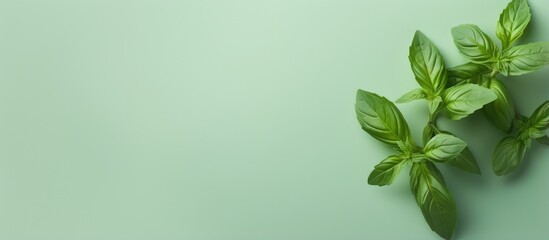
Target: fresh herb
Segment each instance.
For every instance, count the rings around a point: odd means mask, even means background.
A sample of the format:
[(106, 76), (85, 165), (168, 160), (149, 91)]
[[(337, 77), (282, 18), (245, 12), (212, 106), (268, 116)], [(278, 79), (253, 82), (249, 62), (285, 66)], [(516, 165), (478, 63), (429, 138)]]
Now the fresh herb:
[(546, 101), (536, 109), (530, 118), (522, 116), (515, 120), (515, 124), (518, 129), (516, 135), (503, 138), (496, 146), (494, 150), (492, 166), (495, 174), (500, 176), (508, 174), (514, 171), (518, 166), (525, 154), (527, 149), (531, 147), (532, 138), (543, 144), (548, 144), (548, 138), (544, 131), (549, 127), (549, 101)]
[[(545, 137), (542, 127), (534, 128), (527, 126), (521, 127), (519, 123), (523, 121), (523, 117), (517, 111), (510, 95), (503, 82), (498, 79), (498, 75), (509, 76), (516, 76), (536, 71), (549, 63), (549, 42), (540, 42), (521, 45), (513, 45), (521, 37), (531, 18), (530, 9), (526, 0), (514, 0), (507, 5), (501, 14), (496, 29), (496, 34), (501, 43), (501, 50), (496, 45), (477, 25), (467, 24), (458, 26), (451, 29), (455, 44), (462, 55), (468, 59), (469, 63), (449, 69), (449, 74), (454, 84), (469, 83), (477, 84), (491, 90), (497, 96), (496, 100), (484, 106), (483, 111), (487, 119), (496, 127), (506, 133), (512, 133), (515, 129), (518, 135), (514, 137), (506, 137), (499, 142), (494, 151), (492, 163), (494, 172), (498, 175), (506, 175), (515, 170), (523, 157), (526, 151), (531, 145), (531, 137), (536, 139)], [(535, 113), (542, 114), (538, 110), (543, 108), (543, 104)], [(528, 134), (533, 131), (537, 131), (537, 134)]]
[(451, 239), (457, 222), (456, 204), (436, 164), (446, 163), (469, 173), (480, 174), (480, 169), (473, 155), (465, 142), (448, 131), (442, 130), (437, 126), (437, 120), (441, 115), (453, 120), (462, 119), (481, 109), (488, 120), (497, 128), (506, 133), (515, 134), (504, 138), (496, 145), (493, 156), (493, 170), (498, 175), (505, 175), (515, 170), (523, 158), (533, 139), (540, 143), (549, 145), (549, 137), (544, 133), (549, 126), (549, 100), (538, 107), (530, 117), (523, 116), (517, 112), (509, 92), (502, 81), (498, 79), (499, 75), (508, 76), (516, 76), (536, 71), (549, 63), (549, 42), (541, 42), (515, 46), (516, 41), (521, 37), (531, 18), (530, 10), (526, 0), (512, 0), (501, 13), (495, 33), (501, 42), (501, 48), (484, 32), (478, 26), (471, 24), (458, 25), (451, 30), (458, 51), (470, 62), (447, 69), (442, 56), (436, 46), (420, 31), (416, 31), (409, 49), (409, 57), (411, 68), (419, 87), (406, 93), (395, 102), (404, 103), (416, 100), (426, 100), (429, 113), (429, 119), (423, 131), (423, 147), (414, 143), (408, 124), (394, 103), (383, 97), (369, 91), (357, 90), (355, 109), (361, 128), (378, 140), (394, 147), (395, 152), (375, 166), (368, 178), (368, 184), (381, 186), (390, 185), (403, 168), (410, 167), (410, 188), (423, 215), (430, 228), (445, 239)]
[(392, 145), (395, 149), (395, 154), (387, 157), (376, 166), (368, 178), (368, 184), (382, 186), (390, 185), (405, 165), (411, 166), (410, 175), (410, 187), (426, 220), (435, 232), (448, 239), (453, 235), (457, 220), (457, 214), (455, 202), (445, 183), (442, 175), (433, 162), (445, 162), (458, 156), (466, 147), (466, 143), (458, 138), (448, 134), (440, 133), (431, 138), (423, 148), (416, 145), (412, 139), (408, 125), (398, 108), (390, 101), (374, 93), (358, 90), (356, 102), (356, 108), (357, 118), (364, 130), (380, 141)]

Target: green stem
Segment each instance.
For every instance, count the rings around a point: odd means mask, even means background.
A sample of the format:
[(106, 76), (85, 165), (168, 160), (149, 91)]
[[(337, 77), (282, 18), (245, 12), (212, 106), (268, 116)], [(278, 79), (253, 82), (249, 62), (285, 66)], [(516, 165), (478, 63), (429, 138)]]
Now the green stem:
[(495, 77), (498, 73), (498, 71), (494, 68), (491, 73), (490, 76), (490, 80)]

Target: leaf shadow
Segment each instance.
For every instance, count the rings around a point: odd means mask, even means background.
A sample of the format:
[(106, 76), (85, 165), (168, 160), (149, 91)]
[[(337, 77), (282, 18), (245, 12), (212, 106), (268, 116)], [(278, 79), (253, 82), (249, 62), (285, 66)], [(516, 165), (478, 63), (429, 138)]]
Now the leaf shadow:
[(481, 175), (477, 175), (464, 172), (454, 167), (445, 165), (440, 167), (444, 174), (449, 190), (454, 193), (453, 196), (457, 206), (458, 210), (458, 223), (455, 230), (453, 238), (458, 239), (460, 235), (466, 233), (468, 228), (469, 228), (469, 224), (473, 223), (472, 219), (473, 215), (467, 206), (469, 201), (473, 201), (465, 194), (460, 194), (464, 189), (479, 188), (484, 188), (488, 187), (488, 183), (485, 178)]
[(505, 180), (504, 183), (508, 184), (508, 185), (517, 183), (518, 181), (527, 175), (534, 165), (536, 161), (536, 156), (539, 156), (539, 152), (541, 151), (541, 144), (534, 143), (535, 141), (534, 139), (532, 145), (532, 148), (528, 149), (523, 159), (516, 170), (507, 176), (504, 176)]

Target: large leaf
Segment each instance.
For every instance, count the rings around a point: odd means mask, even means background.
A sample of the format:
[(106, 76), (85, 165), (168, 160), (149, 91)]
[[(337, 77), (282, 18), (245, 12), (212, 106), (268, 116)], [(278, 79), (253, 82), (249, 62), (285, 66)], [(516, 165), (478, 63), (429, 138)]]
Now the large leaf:
[(492, 165), (494, 173), (499, 176), (506, 175), (512, 172), (516, 169), (523, 158), (526, 150), (526, 144), (522, 141), (513, 137), (506, 137), (501, 140), (496, 146), (493, 154)]
[(455, 202), (451, 194), (447, 188), (444, 180), (440, 172), (432, 163), (428, 162), (423, 163), (419, 162), (413, 164), (410, 173), (410, 186), (417, 203), (420, 208), (427, 223), (429, 224), (430, 228), (442, 237), (450, 240), (454, 232), (457, 220), (457, 212)]
[(464, 141), (452, 135), (446, 134), (441, 133), (436, 135), (428, 141), (424, 148), (425, 156), (431, 160), (441, 162), (449, 160), (458, 156), (464, 149), (468, 145)]
[(530, 10), (526, 0), (512, 0), (507, 6), (500, 15), (500, 17), (497, 25), (496, 34), (502, 43), (502, 48), (506, 49), (516, 41), (522, 35), (524, 30), (527, 26), (531, 18)]
[(481, 174), (481, 171), (474, 157), (470, 151), (468, 147), (466, 147), (458, 156), (454, 158), (447, 161), (445, 162), (450, 165), (458, 168), (466, 172), (472, 173), (475, 174)]
[(357, 118), (363, 129), (375, 138), (383, 142), (397, 146), (398, 146), (398, 142), (412, 141), (409, 128), (402, 114), (394, 104), (385, 98), (373, 93), (362, 90), (357, 90), (355, 109)]
[(507, 133), (512, 130), (512, 123), (515, 117), (515, 110), (513, 102), (511, 97), (503, 83), (494, 77), (493, 79), (484, 82), (483, 86), (491, 90), (498, 97), (492, 102), (487, 104), (483, 106), (483, 111), (487, 119), (495, 126), (502, 131)]
[(434, 44), (420, 31), (416, 31), (411, 45), (409, 51), (409, 58), (413, 72), (418, 83), (430, 97), (436, 96), (440, 94), (444, 88), (447, 80), (447, 76), (443, 58)]
[(450, 119), (457, 120), (467, 116), (472, 113), (478, 109), (482, 108), (482, 106), (495, 100), (497, 97), (492, 91), (486, 88), (473, 84), (468, 83), (468, 84), (459, 85), (446, 89), (443, 94), (443, 102), (445, 105), (444, 109)]
[(382, 161), (377, 165), (376, 165), (374, 169), (371, 173), (368, 178), (368, 183), (371, 185), (376, 185), (381, 186), (390, 185), (398, 174), (399, 174), (405, 161), (398, 156), (392, 155), (394, 156), (390, 156)]
[(497, 60), (498, 49), (488, 35), (481, 30), (478, 26), (470, 24), (465, 24), (452, 28), (451, 31), (456, 45), (462, 55), (468, 58), (471, 62), (481, 64), (495, 63)]
[(549, 64), (549, 42), (538, 42), (529, 44), (516, 46), (512, 47), (505, 52), (499, 64), (499, 70), (504, 76), (511, 75), (520, 75), (532, 72), (539, 69), (543, 67), (547, 64)]

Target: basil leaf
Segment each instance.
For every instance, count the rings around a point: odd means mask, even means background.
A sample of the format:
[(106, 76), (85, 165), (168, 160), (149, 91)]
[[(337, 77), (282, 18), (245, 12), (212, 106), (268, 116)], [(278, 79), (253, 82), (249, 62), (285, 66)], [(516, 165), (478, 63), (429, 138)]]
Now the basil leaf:
[(542, 103), (534, 112), (528, 120), (527, 125), (528, 127), (533, 128), (539, 130), (544, 130), (548, 128), (549, 126), (549, 101), (545, 101), (547, 102)]
[(502, 43), (502, 48), (506, 49), (522, 35), (524, 30), (527, 26), (531, 18), (530, 10), (526, 0), (512, 0), (507, 6), (500, 15), (499, 20), (497, 24), (496, 34)]
[(409, 58), (414, 75), (416, 80), (429, 96), (436, 96), (440, 94), (446, 85), (447, 77), (443, 58), (434, 44), (420, 31), (416, 31), (411, 45), (409, 49)]
[(464, 149), (467, 145), (464, 141), (454, 136), (447, 134), (442, 133), (436, 135), (430, 140), (427, 143), (424, 148), (424, 152), (426, 157), (431, 160), (435, 161), (442, 162), (449, 160), (458, 156)]
[(468, 83), (466, 84), (454, 86), (445, 90), (442, 98), (445, 105), (444, 109), (450, 119), (457, 120), (467, 116), (483, 106), (484, 105), (493, 101), (498, 97), (490, 90), (475, 84)]
[(447, 69), (449, 78), (454, 78), (462, 80), (465, 80), (484, 75), (485, 74), (490, 73), (490, 69), (486, 66), (481, 64), (473, 63), (468, 63), (460, 65)]
[[(477, 174), (481, 175), (481, 171), (473, 155), (470, 151), (468, 147), (465, 147), (459, 154), (457, 157), (450, 159), (445, 162), (446, 163), (463, 171), (470, 173)], [(447, 131), (442, 131), (435, 129), (434, 130), (435, 132), (447, 134), (453, 136), (453, 134)]]
[(392, 155), (382, 161), (377, 165), (376, 165), (374, 169), (371, 173), (368, 178), (368, 184), (381, 186), (390, 185), (398, 174), (399, 174), (402, 168), (404, 162), (403, 159), (398, 156)]
[(426, 99), (427, 97), (427, 95), (422, 88), (417, 88), (419, 89), (415, 89), (407, 93), (406, 93), (395, 102), (398, 103), (405, 103), (410, 102), (414, 100), (421, 99)]
[(509, 133), (512, 129), (512, 124), (515, 117), (515, 110), (513, 102), (510, 95), (505, 86), (502, 82), (494, 78), (484, 82), (483, 86), (491, 90), (497, 97), (494, 101), (487, 104), (483, 106), (483, 111), (487, 119), (496, 127), (504, 132)]
[(506, 175), (510, 173), (516, 169), (523, 158), (526, 150), (526, 144), (522, 141), (513, 137), (506, 137), (501, 140), (496, 146), (494, 150), (492, 164), (493, 170), (496, 175), (501, 176)]
[(421, 210), (426, 221), (432, 230), (445, 239), (451, 239), (454, 232), (457, 220), (457, 212), (455, 202), (452, 195), (447, 188), (444, 180), (439, 170), (431, 162), (427, 162), (423, 163), (413, 163), (410, 173), (410, 186), (417, 203)]
[(410, 130), (402, 114), (394, 104), (385, 98), (373, 93), (362, 90), (357, 90), (355, 109), (357, 118), (363, 129), (373, 137), (382, 142), (398, 146), (398, 142), (412, 141), (410, 135)]
[(520, 75), (532, 72), (539, 69), (543, 67), (547, 64), (549, 64), (549, 42), (540, 42), (523, 45), (515, 46), (509, 49), (504, 53), (500, 63), (501, 66), (499, 70), (504, 76), (511, 75)]
[(468, 147), (465, 147), (457, 157), (444, 162), (463, 171), (475, 174), (481, 174), (481, 171), (473, 155), (470, 151)]
[(546, 136), (545, 131), (543, 130), (538, 129), (534, 128), (530, 128), (529, 130), (528, 128), (527, 138), (535, 139), (540, 138)]
[(478, 26), (470, 24), (464, 24), (453, 28), (451, 30), (455, 43), (461, 54), (470, 60), (471, 62), (481, 64), (487, 64), (491, 63), (496, 62), (498, 54), (498, 50), (493, 41), (489, 38), (487, 34), (482, 31)]
[(442, 98), (440, 96), (436, 96), (436, 97), (428, 101), (429, 111), (430, 114), (432, 114), (437, 110), (439, 106), (442, 101)]
[(428, 144), (427, 143), (431, 138), (435, 136), (436, 130), (433, 125), (429, 124), (427, 124), (424, 128), (422, 138), (424, 144)]

